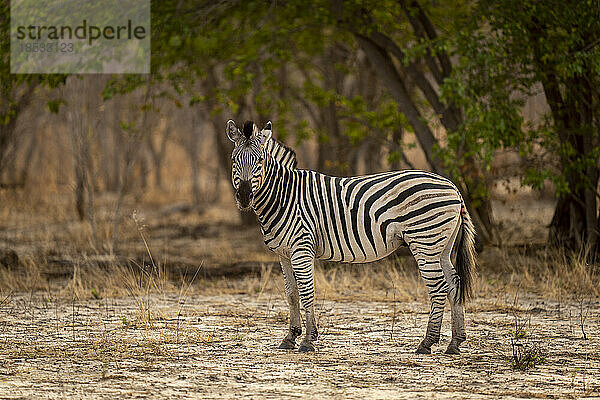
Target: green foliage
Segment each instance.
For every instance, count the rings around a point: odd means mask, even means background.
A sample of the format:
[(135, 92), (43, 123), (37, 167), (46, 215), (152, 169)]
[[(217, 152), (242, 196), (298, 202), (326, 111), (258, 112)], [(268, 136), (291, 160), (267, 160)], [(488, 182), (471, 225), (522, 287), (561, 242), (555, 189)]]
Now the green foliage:
[(59, 112), (61, 105), (66, 104), (66, 100), (65, 102), (63, 99), (60, 99), (56, 100), (51, 100), (47, 102), (47, 106), (50, 112), (56, 114)]
[(95, 288), (91, 288), (90, 292), (95, 299), (101, 299), (101, 297), (97, 290)]
[[(562, 108), (576, 114), (585, 110), (582, 85), (593, 87), (592, 112), (597, 115), (599, 105), (597, 89), (600, 85), (600, 17), (596, 1), (552, 0), (541, 2), (534, 0), (465, 0), (417, 1), (436, 28), (436, 38), (426, 39), (416, 31), (409, 17), (418, 17), (419, 9), (410, 2), (363, 0), (351, 0), (338, 3), (324, 0), (273, 2), (255, 1), (229, 2), (199, 2), (195, 0), (165, 0), (152, 3), (152, 75), (120, 75), (111, 80), (102, 94), (105, 100), (150, 85), (162, 88), (151, 94), (172, 99), (178, 107), (205, 105), (212, 115), (221, 114), (228, 117), (249, 112), (273, 120), (278, 137), (284, 138), (293, 132), (298, 143), (313, 137), (325, 144), (333, 140), (317, 117), (310, 124), (298, 109), (321, 110), (334, 104), (341, 131), (351, 145), (357, 146), (367, 140), (389, 145), (392, 132), (413, 130), (398, 104), (385, 92), (385, 82), (374, 76), (379, 85), (373, 95), (362, 90), (344, 91), (345, 84), (363, 73), (366, 63), (357, 63), (359, 48), (353, 34), (384, 33), (402, 51), (395, 63), (433, 75), (429, 61), (445, 54), (452, 57), (451, 73), (439, 88), (445, 106), (459, 109), (458, 127), (436, 146), (436, 155), (451, 174), (465, 182), (476, 205), (488, 196), (484, 184), (474, 188), (468, 169), (475, 165), (488, 172), (499, 149), (515, 149), (523, 158), (522, 183), (538, 188), (551, 179), (561, 195), (574, 191), (572, 176), (587, 176), (586, 170), (600, 158), (598, 129), (588, 124), (569, 126), (565, 111), (557, 111), (552, 103), (547, 116), (538, 122), (523, 119), (522, 110), (525, 98), (547, 89), (554, 81), (562, 96)], [(0, 0), (0, 124), (6, 125), (16, 117), (15, 88), (42, 83), (54, 86), (65, 80), (64, 76), (9, 75), (8, 0)], [(439, 123), (441, 116), (431, 113), (431, 106), (417, 89), (409, 76), (401, 76), (413, 102), (431, 125)], [(322, 66), (327, 64), (332, 48), (344, 54), (332, 62), (343, 83), (328, 83)], [(570, 136), (595, 135), (595, 143), (583, 151)], [(52, 112), (57, 112), (64, 101), (52, 100), (47, 107)], [(403, 158), (400, 151), (395, 147), (388, 160), (397, 162)], [(583, 184), (593, 188), (596, 183), (587, 177)], [(149, 111), (149, 105), (141, 105), (140, 111)], [(133, 132), (135, 126), (123, 128)]]
[[(332, 46), (344, 46), (348, 52), (357, 52), (351, 32), (339, 28), (329, 0), (311, 1), (309, 7), (301, 0), (280, 3), (253, 1), (217, 4), (210, 6), (192, 1), (165, 1), (153, 6), (152, 22), (153, 32), (153, 75), (161, 76), (178, 88), (176, 92), (191, 94), (190, 105), (204, 104), (211, 105), (213, 111), (233, 115), (246, 109), (244, 102), (251, 95), (251, 106), (258, 115), (274, 119), (278, 137), (283, 138), (292, 130), (299, 142), (310, 137), (316, 137), (323, 142), (330, 140), (321, 125), (316, 132), (304, 119), (293, 118), (299, 104), (310, 104), (321, 109), (333, 102), (341, 115), (342, 132), (356, 145), (364, 140), (407, 124), (394, 102), (388, 98), (364, 99), (360, 93), (347, 97), (331, 88), (326, 89), (323, 73), (315, 63), (315, 59), (323, 57)], [(364, 13), (372, 15), (382, 24), (377, 29), (392, 29), (401, 34), (406, 30), (406, 21), (399, 19), (400, 7), (394, 1), (386, 1), (386, 10), (379, 1), (351, 1), (344, 3), (344, 18), (354, 20)], [(110, 89), (104, 92), (106, 97), (136, 89), (136, 84), (129, 79), (121, 83), (112, 83)], [(335, 64), (337, 73), (351, 75), (357, 72), (351, 60)], [(293, 69), (304, 74), (304, 79), (287, 79), (281, 74), (284, 69)], [(166, 72), (175, 69), (188, 71), (189, 75), (165, 76)], [(214, 82), (214, 71), (225, 79)], [(202, 83), (202, 94), (197, 94), (198, 83)]]
[[(45, 85), (52, 88), (56, 87), (65, 81), (67, 75), (57, 74), (44, 75), (34, 74), (10, 74), (10, 10), (8, 0), (0, 0), (0, 125), (8, 125), (17, 117), (20, 110), (18, 89), (29, 86)], [(49, 109), (55, 106), (48, 104)]]
[[(565, 1), (553, 0), (544, 2), (504, 0), (498, 1), (485, 0), (476, 3), (472, 20), (455, 36), (454, 45), (457, 61), (452, 76), (444, 83), (443, 92), (445, 100), (460, 105), (464, 111), (464, 120), (457, 132), (449, 132), (445, 160), (456, 159), (459, 165), (465, 157), (475, 156), (489, 167), (497, 149), (515, 149), (527, 161), (522, 177), (522, 183), (540, 188), (545, 180), (552, 180), (561, 196), (578, 189), (569, 176), (585, 175), (587, 167), (596, 163), (599, 154), (598, 129), (570, 117), (568, 113), (582, 113), (587, 106), (597, 115), (599, 106), (596, 93), (590, 104), (584, 106), (585, 84), (595, 88), (600, 81), (600, 48), (596, 39), (600, 33), (600, 13), (596, 3), (589, 1)], [(556, 101), (549, 97), (550, 109), (547, 115), (539, 121), (523, 121), (522, 114), (524, 99), (541, 91), (547, 95), (553, 86), (561, 87), (561, 97)], [(592, 147), (575, 146), (585, 134), (595, 137)], [(595, 188), (596, 182), (589, 181), (585, 184)]]

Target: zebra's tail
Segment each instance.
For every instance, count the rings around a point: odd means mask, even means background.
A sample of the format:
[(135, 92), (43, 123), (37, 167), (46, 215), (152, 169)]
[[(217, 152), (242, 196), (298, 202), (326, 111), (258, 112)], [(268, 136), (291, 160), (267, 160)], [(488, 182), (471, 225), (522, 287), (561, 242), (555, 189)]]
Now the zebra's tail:
[(461, 208), (461, 217), (462, 221), (461, 232), (456, 255), (456, 270), (459, 277), (458, 300), (459, 304), (463, 304), (472, 297), (472, 290), (473, 278), (475, 273), (476, 263), (475, 240), (475, 229), (465, 204), (463, 200)]

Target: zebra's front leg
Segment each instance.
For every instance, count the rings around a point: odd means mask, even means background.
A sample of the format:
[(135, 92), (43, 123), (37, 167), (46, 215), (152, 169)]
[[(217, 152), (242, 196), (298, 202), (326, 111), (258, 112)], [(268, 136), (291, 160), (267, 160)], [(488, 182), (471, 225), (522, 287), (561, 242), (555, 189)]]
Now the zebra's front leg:
[(300, 300), (305, 311), (306, 319), (306, 334), (299, 347), (298, 352), (311, 352), (315, 350), (313, 343), (318, 337), (318, 333), (315, 316), (314, 307), (314, 253), (312, 249), (305, 248), (295, 250), (292, 255), (291, 261), (299, 292)]
[(280, 349), (295, 349), (296, 345), (296, 338), (301, 335), (302, 332), (300, 315), (298, 290), (290, 259), (284, 257), (280, 257), (280, 262), (284, 277), (285, 283), (285, 290), (290, 312), (289, 330), (287, 336), (284, 338), (279, 346)]

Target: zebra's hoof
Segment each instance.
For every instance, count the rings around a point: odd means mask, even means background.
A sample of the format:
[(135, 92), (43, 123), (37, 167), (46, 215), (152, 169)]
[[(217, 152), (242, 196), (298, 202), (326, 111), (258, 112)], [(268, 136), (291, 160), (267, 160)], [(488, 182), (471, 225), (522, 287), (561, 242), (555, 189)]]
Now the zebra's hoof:
[(431, 348), (429, 347), (424, 346), (420, 344), (416, 351), (416, 354), (431, 354)]
[(288, 339), (283, 339), (283, 340), (279, 346), (278, 348), (280, 349), (291, 350), (295, 349), (295, 343), (292, 341)]
[(311, 344), (301, 344), (299, 348), (298, 347), (298, 352), (303, 353), (310, 352), (314, 352), (315, 350), (314, 346)]
[(453, 355), (457, 355), (460, 354), (460, 351), (457, 345), (451, 343), (445, 352), (445, 354)]

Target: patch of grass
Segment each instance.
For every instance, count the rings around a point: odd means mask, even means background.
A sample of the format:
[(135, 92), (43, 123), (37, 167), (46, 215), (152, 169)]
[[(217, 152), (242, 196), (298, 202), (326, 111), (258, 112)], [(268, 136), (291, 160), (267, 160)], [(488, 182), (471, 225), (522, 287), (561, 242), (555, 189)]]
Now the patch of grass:
[(526, 371), (546, 362), (546, 352), (538, 346), (529, 346), (517, 343), (517, 340), (512, 340), (513, 351), (512, 366), (514, 370)]
[(512, 350), (511, 365), (514, 370), (525, 371), (535, 368), (537, 366), (546, 362), (547, 352), (540, 345), (533, 343), (528, 334), (527, 327), (531, 328), (530, 320), (524, 321), (520, 321), (517, 315), (515, 314), (514, 328), (511, 332), (510, 342)]

